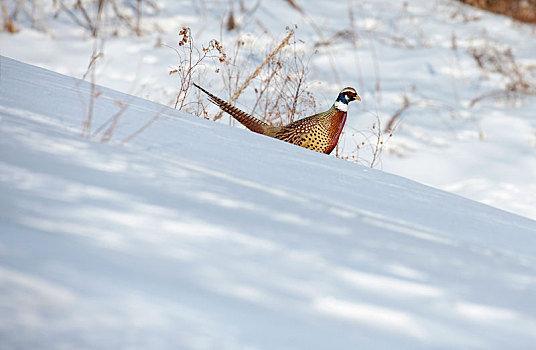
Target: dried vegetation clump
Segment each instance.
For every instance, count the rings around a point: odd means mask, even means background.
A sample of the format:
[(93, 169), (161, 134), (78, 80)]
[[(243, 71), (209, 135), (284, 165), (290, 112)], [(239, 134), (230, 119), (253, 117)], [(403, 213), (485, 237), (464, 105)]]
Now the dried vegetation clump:
[(179, 84), (175, 107), (208, 119), (217, 120), (223, 116), (219, 109), (211, 117), (205, 96), (200, 95), (197, 90), (192, 90), (192, 81), (207, 86), (212, 79), (211, 72), (207, 67), (213, 67), (212, 71), (223, 80), (224, 92), (215, 92), (232, 104), (236, 103), (240, 97), (246, 94), (254, 95), (254, 105), (247, 112), (272, 125), (280, 125), (289, 123), (301, 117), (314, 113), (316, 108), (316, 102), (310, 90), (310, 84), (307, 78), (309, 70), (308, 66), (311, 55), (306, 55), (295, 39), (294, 31), (288, 27), (286, 36), (280, 40), (267, 40), (266, 51), (260, 54), (254, 40), (265, 40), (265, 38), (256, 38), (252, 40), (246, 36), (237, 36), (236, 41), (231, 43), (224, 49), (223, 44), (216, 40), (211, 40), (208, 45), (200, 47), (196, 44), (189, 28), (182, 28), (179, 34), (179, 48), (175, 50), (178, 57), (178, 63), (170, 69), (170, 74), (178, 76)]
[[(155, 0), (57, 0), (44, 2), (32, 0), (0, 0), (0, 31), (16, 33), (19, 27), (29, 24), (32, 28), (47, 32), (50, 30), (47, 22), (60, 19), (71, 21), (86, 30), (89, 35), (97, 37), (102, 30), (111, 35), (117, 35), (133, 33), (140, 37), (145, 32), (143, 22), (145, 18), (155, 15), (160, 11)], [(150, 30), (159, 29), (155, 27)]]
[(457, 0), (463, 3), (495, 13), (502, 14), (524, 23), (536, 23), (536, 0)]
[(498, 76), (502, 82), (502, 88), (490, 91), (471, 100), (470, 107), (472, 107), (481, 100), (492, 97), (505, 97), (507, 101), (515, 104), (522, 97), (536, 95), (536, 82), (534, 78), (534, 73), (535, 67), (524, 64), (515, 58), (511, 48), (507, 47), (503, 48), (493, 45), (488, 45), (472, 47), (470, 52), (476, 63), (481, 70), (483, 76)]

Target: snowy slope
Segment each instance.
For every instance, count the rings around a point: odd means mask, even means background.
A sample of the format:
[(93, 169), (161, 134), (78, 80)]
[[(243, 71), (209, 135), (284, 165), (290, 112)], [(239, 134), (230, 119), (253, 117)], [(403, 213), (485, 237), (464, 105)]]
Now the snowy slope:
[(117, 143), (162, 110), (160, 105), (103, 88), (95, 103), (95, 128), (118, 110), (117, 101), (130, 101), (110, 145), (80, 137), (81, 123), (87, 116), (89, 84), (3, 57), (0, 61), (0, 338), (5, 349), (505, 349), (531, 349), (536, 340), (536, 222), (395, 176), (167, 108), (157, 122), (124, 146)]

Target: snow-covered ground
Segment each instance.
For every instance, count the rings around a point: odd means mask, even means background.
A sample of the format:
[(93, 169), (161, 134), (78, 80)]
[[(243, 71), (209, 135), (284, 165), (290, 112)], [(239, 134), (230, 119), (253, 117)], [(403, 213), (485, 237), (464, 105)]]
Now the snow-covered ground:
[[(98, 86), (89, 140), (80, 135), (90, 104), (90, 84), (2, 57), (0, 64), (0, 336), (2, 349), (459, 349), (530, 349), (536, 342), (536, 222), (384, 172), (314, 152), (246, 131), (205, 120), (147, 101)], [(110, 143), (98, 142), (103, 134), (95, 132), (120, 110), (123, 102), (129, 105), (120, 117)], [(157, 115), (154, 124), (120, 147), (120, 143)]]
[[(168, 105), (177, 93), (177, 77), (168, 75), (169, 68), (179, 63), (174, 50), (162, 44), (177, 48), (178, 28), (189, 25), (198, 45), (205, 45), (212, 38), (220, 39), (231, 58), (234, 53), (233, 45), (241, 34), (250, 39), (244, 54), (251, 52), (261, 62), (267, 50), (285, 36), (285, 27), (296, 24), (297, 48), (307, 56), (317, 49), (309, 64), (310, 87), (318, 102), (317, 111), (329, 107), (338, 91), (345, 86), (356, 86), (364, 102), (352, 106), (340, 149), (342, 155), (359, 157), (363, 165), (372, 159), (366, 146), (357, 155), (355, 146), (371, 137), (371, 127), (378, 117), (384, 126), (403, 105), (403, 96), (407, 97), (411, 106), (399, 116), (393, 137), (389, 139), (377, 168), (396, 174), (522, 215), (536, 219), (536, 98), (515, 96), (508, 99), (504, 93), (481, 100), (471, 107), (471, 100), (504, 87), (515, 80), (517, 69), (522, 79), (534, 85), (536, 61), (535, 26), (516, 23), (505, 17), (480, 11), (451, 0), (391, 0), (347, 1), (335, 5), (328, 1), (294, 1), (302, 12), (290, 6), (288, 1), (223, 1), (159, 0), (157, 13), (145, 6), (141, 26), (145, 35), (137, 37), (123, 26), (118, 35), (106, 38), (103, 55), (97, 62), (97, 82), (102, 85)], [(86, 72), (94, 44), (88, 33), (53, 2), (34, 2), (33, 12), (30, 3), (7, 0), (5, 5), (12, 10), (14, 3), (24, 3), (28, 12), (33, 14), (33, 23), (22, 11), (16, 24), (20, 31), (16, 34), (0, 33), (0, 54), (79, 78)], [(209, 69), (200, 82), (224, 98), (222, 78)], [(249, 111), (254, 104), (254, 93), (250, 87), (239, 100), (239, 105)], [(228, 32), (225, 28), (231, 8), (239, 29)], [(490, 55), (481, 57), (484, 69), (479, 68), (475, 57), (482, 53)], [(509, 61), (508, 47), (514, 58), (514, 62)]]

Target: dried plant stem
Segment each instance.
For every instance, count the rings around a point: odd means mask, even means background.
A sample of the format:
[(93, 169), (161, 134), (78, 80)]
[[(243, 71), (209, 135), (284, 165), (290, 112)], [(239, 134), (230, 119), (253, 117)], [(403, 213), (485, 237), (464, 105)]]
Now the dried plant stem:
[[(287, 36), (270, 55), (268, 55), (264, 61), (259, 65), (253, 73), (248, 76), (248, 77), (242, 85), (233, 95), (228, 102), (231, 103), (235, 101), (242, 93), (247, 87), (254, 78), (256, 78), (266, 64), (276, 56), (281, 50), (281, 49), (287, 45), (291, 37), (293, 36), (294, 32), (291, 31)], [(222, 116), (223, 112), (220, 112), (215, 116), (214, 120), (219, 120)]]
[[(101, 142), (109, 142), (111, 139), (118, 123), (120, 118), (126, 111), (129, 107), (131, 103), (123, 103), (121, 106), (120, 110), (111, 118), (110, 124), (109, 126), (101, 138)], [(98, 129), (96, 133), (99, 131)]]
[[(94, 39), (92, 56), (86, 72), (83, 76), (83, 80), (85, 80), (87, 75), (91, 73), (91, 80), (90, 82), (91, 86), (89, 99), (90, 99), (87, 119), (83, 122), (82, 135), (89, 138), (91, 135), (91, 127), (94, 111), (95, 100), (98, 96), (96, 85), (96, 63), (98, 59), (103, 56), (104, 39), (99, 39), (99, 34), (98, 30), (100, 25), (101, 16), (104, 5), (104, 0), (99, 0), (98, 5), (96, 21), (94, 22), (93, 33)], [(79, 5), (84, 14), (87, 18), (89, 23), (91, 23), (87, 14), (83, 8), (83, 4), (78, 0), (77, 4)]]
[(1, 5), (3, 20), (2, 30), (4, 30), (10, 33), (16, 33), (17, 31), (11, 17), (10, 17), (6, 7), (5, 8), (4, 0), (2, 0)]
[(405, 94), (403, 97), (403, 105), (393, 114), (384, 130), (384, 132), (389, 132), (394, 129), (394, 125), (395, 121), (399, 118), (401, 114), (405, 112), (407, 109), (411, 107), (411, 103), (409, 99)]
[[(377, 117), (377, 131), (376, 135), (375, 144), (371, 146), (373, 150), (372, 159), (370, 163), (370, 168), (374, 168), (375, 164), (378, 160), (383, 150), (383, 145), (384, 145), (382, 132), (381, 131), (381, 121), (379, 117)], [(375, 129), (375, 125), (373, 125), (373, 129)]]
[(376, 77), (375, 90), (378, 96), (378, 104), (381, 104), (382, 97), (381, 86), (380, 72), (379, 61), (377, 56), (375, 47), (372, 41), (369, 41), (369, 45), (371, 52), (373, 60), (374, 65), (375, 77)]
[(136, 13), (136, 34), (137, 36), (141, 36), (141, 23), (142, 13), (141, 8), (142, 4), (142, 0), (137, 0)]
[(91, 125), (93, 117), (94, 109), (94, 104), (98, 94), (96, 90), (96, 69), (95, 65), (97, 60), (102, 56), (102, 43), (101, 45), (101, 49), (99, 52), (98, 40), (94, 38), (94, 45), (91, 59), (86, 72), (84, 74), (82, 79), (85, 80), (88, 74), (90, 74), (91, 80), (90, 82), (91, 86), (90, 91), (89, 102), (88, 115), (86, 119), (83, 123), (82, 130), (82, 135), (87, 137), (91, 137)]
[(86, 24), (81, 21), (74, 13), (75, 12), (71, 11), (61, 0), (58, 3), (62, 10), (76, 23), (80, 26), (84, 28), (93, 32), (93, 26), (90, 20), (87, 24)]
[(268, 88), (275, 75), (277, 74), (277, 70), (273, 70), (272, 72), (266, 81), (266, 83), (260, 91), (259, 95), (251, 112), (252, 116), (255, 111), (265, 92)]
[(292, 106), (290, 109), (290, 119), (293, 120), (295, 115), (300, 93), (304, 82), (304, 78), (303, 75), (299, 77), (295, 91), (294, 97), (292, 101)]
[[(183, 108), (191, 85), (192, 73), (194, 69), (198, 64), (199, 62), (203, 60), (206, 54), (200, 57), (196, 63), (192, 63), (194, 46), (193, 45), (193, 39), (190, 39), (187, 53), (188, 57), (188, 69), (183, 74), (181, 81), (181, 85), (175, 103), (174, 108), (181, 110)], [(180, 106), (178, 105), (180, 101)]]

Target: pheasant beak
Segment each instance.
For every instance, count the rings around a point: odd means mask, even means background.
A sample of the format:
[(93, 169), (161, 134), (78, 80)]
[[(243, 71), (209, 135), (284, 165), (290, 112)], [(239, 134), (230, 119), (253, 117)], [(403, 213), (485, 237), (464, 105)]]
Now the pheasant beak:
[(351, 101), (352, 101), (356, 100), (361, 101), (361, 100), (360, 96), (356, 93), (353, 92), (349, 94), (349, 97), (351, 97)]

